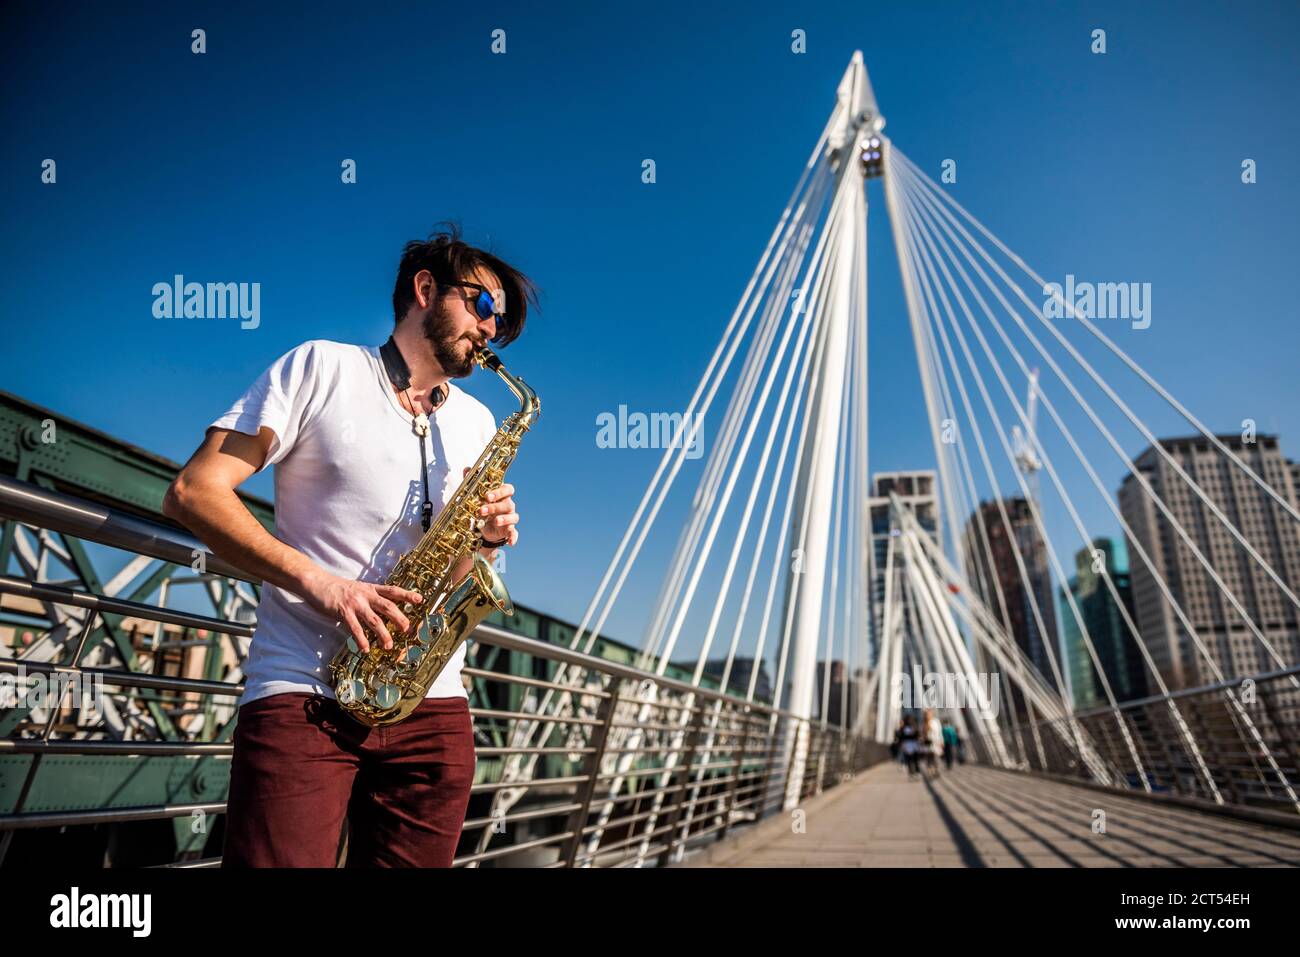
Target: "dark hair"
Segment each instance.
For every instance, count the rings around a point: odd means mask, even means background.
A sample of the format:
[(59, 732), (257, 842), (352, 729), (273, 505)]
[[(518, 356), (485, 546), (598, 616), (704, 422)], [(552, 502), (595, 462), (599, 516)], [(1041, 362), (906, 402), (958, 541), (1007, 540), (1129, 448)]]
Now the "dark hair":
[(447, 287), (468, 278), (479, 268), (490, 269), (498, 278), (506, 300), (506, 310), (498, 321), (496, 337), (491, 341), (498, 346), (506, 346), (522, 333), (529, 301), (537, 304), (538, 289), (528, 277), (493, 254), (461, 241), (461, 227), (455, 222), (437, 223), (433, 233), (424, 241), (414, 240), (407, 242), (403, 249), (393, 293), (394, 322), (400, 322), (415, 301), (413, 279), (422, 270), (429, 270), (437, 286), (437, 297), (443, 295)]

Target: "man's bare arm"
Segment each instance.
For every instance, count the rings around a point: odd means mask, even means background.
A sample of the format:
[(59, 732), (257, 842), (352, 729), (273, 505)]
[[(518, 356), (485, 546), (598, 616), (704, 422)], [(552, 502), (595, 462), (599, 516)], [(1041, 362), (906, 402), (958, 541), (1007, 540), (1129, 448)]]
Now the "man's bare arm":
[(381, 638), (382, 647), (391, 648), (391, 640), (380, 616), (394, 622), (404, 633), (411, 625), (396, 603), (420, 601), (418, 593), (380, 584), (352, 581), (327, 573), (303, 554), (270, 534), (239, 499), (235, 489), (264, 464), (275, 434), (264, 426), (255, 437), (235, 430), (212, 429), (169, 487), (163, 502), (163, 513), (189, 528), (215, 555), (255, 577), (302, 597), (311, 607), (346, 624), (363, 652), (369, 650), (363, 626)]
[(263, 427), (257, 436), (226, 430), (212, 430), (167, 490), (162, 509), (164, 514), (184, 524), (216, 555), (257, 578), (302, 596), (309, 575), (318, 569), (306, 556), (272, 536), (249, 511), (234, 490), (263, 465), (274, 435), (269, 428)]

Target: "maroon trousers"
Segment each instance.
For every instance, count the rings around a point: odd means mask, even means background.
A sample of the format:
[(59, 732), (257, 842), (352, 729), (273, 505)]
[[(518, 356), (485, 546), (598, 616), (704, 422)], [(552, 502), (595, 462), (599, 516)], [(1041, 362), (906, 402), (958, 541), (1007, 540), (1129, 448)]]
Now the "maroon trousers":
[(476, 761), (468, 701), (461, 697), (425, 699), (403, 722), (384, 728), (370, 728), (354, 720), (331, 698), (305, 693), (283, 693), (260, 698), (240, 707), (235, 729), (223, 859), (223, 867), (336, 867), (343, 822), (348, 821), (347, 867), (451, 867), (465, 817)]

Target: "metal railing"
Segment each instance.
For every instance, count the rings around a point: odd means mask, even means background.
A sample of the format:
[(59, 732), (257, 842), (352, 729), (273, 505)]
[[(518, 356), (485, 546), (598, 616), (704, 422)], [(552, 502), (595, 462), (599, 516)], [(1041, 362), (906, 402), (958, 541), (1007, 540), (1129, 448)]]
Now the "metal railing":
[[(1259, 809), (1297, 816), (1300, 769), (1300, 666), (1144, 698), (1074, 714), (1073, 721), (1119, 782), (1133, 791), (1243, 809)], [(1094, 778), (1070, 745), (1075, 735), (1068, 719), (1021, 721), (1014, 748), (1024, 770), (1083, 780)], [(995, 763), (986, 748), (980, 747), (977, 758), (983, 763)]]
[[(722, 840), (736, 827), (749, 825), (835, 785), (889, 755), (883, 745), (780, 710), (483, 624), (473, 635), (464, 670), (476, 686), (471, 700), (480, 778), (474, 784), (456, 865), (593, 866), (666, 865), (703, 842)], [(11, 812), (0, 814), (0, 854), (16, 831), (93, 824), (121, 824), (224, 813), (224, 801), (166, 802), (145, 806), (26, 812), (22, 809), (46, 757), (76, 755), (180, 756), (228, 761), (234, 747), (226, 740), (142, 739), (137, 724), (126, 737), (112, 738), (102, 727), (78, 726), (69, 737), (54, 738), (60, 706), (46, 708), (43, 722), (27, 721), (0, 743), (0, 754), (33, 755)], [(234, 699), (243, 692), (240, 684), (81, 665), (97, 615), (117, 615), (231, 636), (251, 637), (249, 624), (201, 616), (53, 584), (0, 575), (0, 592), (89, 611), (79, 630), (64, 643), (72, 652), (65, 664), (0, 657), (0, 675), (26, 673), (101, 683), (126, 701), (189, 703), (160, 695)], [(0, 477), (0, 518), (188, 566), (196, 550), (206, 552), (206, 574), (250, 580), (181, 532), (58, 493)], [(798, 795), (789, 793), (792, 768), (785, 752), (806, 753)], [(220, 858), (176, 861), (167, 866), (215, 866)], [(548, 695), (555, 706), (539, 715), (537, 703)]]

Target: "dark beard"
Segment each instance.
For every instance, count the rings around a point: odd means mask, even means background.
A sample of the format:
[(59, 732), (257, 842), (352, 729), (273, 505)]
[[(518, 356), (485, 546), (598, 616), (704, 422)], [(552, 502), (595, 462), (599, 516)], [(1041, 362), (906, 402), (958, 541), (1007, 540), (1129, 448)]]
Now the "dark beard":
[(463, 357), (456, 350), (461, 339), (452, 337), (452, 323), (444, 309), (440, 309), (436, 303), (423, 318), (422, 329), (432, 349), (436, 360), (443, 371), (452, 378), (463, 378), (469, 376), (473, 368), (472, 349), (468, 350)]

